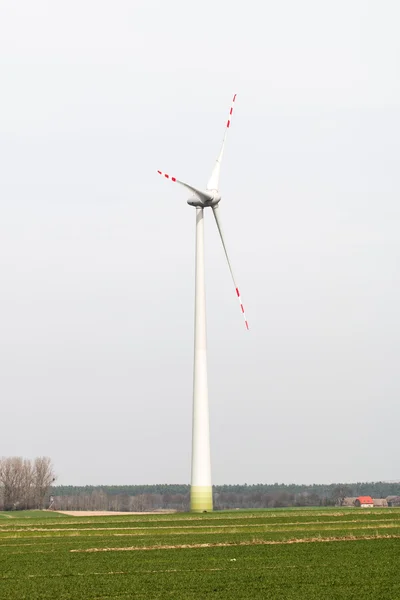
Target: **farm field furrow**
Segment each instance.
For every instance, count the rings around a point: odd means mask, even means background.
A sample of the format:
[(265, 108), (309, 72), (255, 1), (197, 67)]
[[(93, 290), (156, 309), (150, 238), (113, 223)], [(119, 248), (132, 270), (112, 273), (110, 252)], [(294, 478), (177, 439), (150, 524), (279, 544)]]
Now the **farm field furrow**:
[(313, 600), (360, 599), (400, 600), (400, 509), (336, 509), (273, 510), (206, 514), (136, 515), (101, 517), (74, 517), (46, 512), (0, 513), (0, 600), (66, 600), (187, 599), (212, 597), (218, 599), (306, 599)]

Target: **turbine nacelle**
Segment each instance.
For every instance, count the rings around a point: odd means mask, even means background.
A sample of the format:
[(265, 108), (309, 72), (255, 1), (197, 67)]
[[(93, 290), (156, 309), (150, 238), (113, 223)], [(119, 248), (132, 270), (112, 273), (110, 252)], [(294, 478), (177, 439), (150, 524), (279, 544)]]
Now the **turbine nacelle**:
[(221, 199), (221, 195), (216, 191), (211, 191), (207, 191), (202, 193), (202, 197), (196, 194), (195, 194), (188, 199), (187, 202), (189, 205), (197, 208), (214, 207), (219, 203)]

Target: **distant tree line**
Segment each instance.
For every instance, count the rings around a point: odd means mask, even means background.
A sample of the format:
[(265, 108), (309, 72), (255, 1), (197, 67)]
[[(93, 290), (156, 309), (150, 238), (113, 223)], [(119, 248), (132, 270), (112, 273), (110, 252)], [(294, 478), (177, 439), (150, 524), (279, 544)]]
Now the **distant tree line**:
[[(276, 484), (231, 485), (213, 486), (214, 510), (244, 508), (268, 508), (340, 505), (344, 497), (349, 496), (369, 495), (375, 498), (385, 498), (391, 495), (400, 495), (400, 483), (370, 482), (360, 482), (351, 484), (310, 485)], [(157, 485), (107, 486), (53, 486), (51, 492), (54, 497), (54, 510), (100, 510), (141, 512), (165, 509), (183, 511), (189, 510), (190, 500), (190, 486), (182, 484), (161, 484)]]
[(55, 476), (51, 459), (47, 457), (38, 457), (32, 460), (20, 457), (4, 457), (0, 459), (0, 510), (41, 509), (48, 505), (49, 493), (50, 487), (55, 480)]
[[(39, 509), (51, 507), (55, 510), (102, 510), (124, 512), (141, 512), (159, 510), (188, 511), (190, 504), (190, 486), (186, 484), (177, 484), (90, 486), (54, 486), (55, 476), (51, 459), (47, 457), (39, 457), (32, 460), (20, 457), (2, 457), (0, 461), (0, 510)], [(359, 482), (350, 484), (316, 484), (308, 485), (286, 484), (242, 484), (213, 486), (214, 509), (221, 510), (243, 508), (270, 508), (341, 505), (345, 497), (355, 497), (361, 495), (368, 495), (374, 498), (385, 498), (389, 496), (400, 496), (400, 483), (372, 482)]]
[(88, 492), (81, 491), (65, 495), (58, 495), (56, 489), (52, 489), (52, 495), (54, 502), (52, 508), (55, 510), (88, 510), (93, 511), (97, 510), (131, 512), (142, 512), (160, 510), (170, 510), (185, 511), (189, 509), (189, 491), (185, 494), (171, 494), (167, 492), (163, 494), (158, 494), (154, 493), (130, 495), (126, 493), (110, 493), (103, 489), (94, 489)]

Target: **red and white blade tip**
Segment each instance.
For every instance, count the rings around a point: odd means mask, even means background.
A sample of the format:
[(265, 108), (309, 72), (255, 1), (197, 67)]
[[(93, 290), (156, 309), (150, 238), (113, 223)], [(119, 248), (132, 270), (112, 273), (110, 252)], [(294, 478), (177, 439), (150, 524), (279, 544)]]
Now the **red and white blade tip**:
[(246, 318), (244, 307), (242, 302), (241, 299), (240, 293), (238, 288), (236, 288), (237, 297), (238, 297), (242, 313), (244, 318), (246, 329), (249, 330), (249, 327), (248, 322)]
[(236, 98), (236, 94), (234, 94), (232, 102), (229, 113), (229, 116), (227, 121), (226, 128), (229, 128), (230, 126), (232, 116), (234, 107), (234, 105)]
[(174, 182), (176, 182), (177, 181), (175, 177), (171, 176), (168, 174), (161, 172), (163, 171), (158, 170), (157, 173), (162, 176), (163, 176), (167, 179), (169, 179)]

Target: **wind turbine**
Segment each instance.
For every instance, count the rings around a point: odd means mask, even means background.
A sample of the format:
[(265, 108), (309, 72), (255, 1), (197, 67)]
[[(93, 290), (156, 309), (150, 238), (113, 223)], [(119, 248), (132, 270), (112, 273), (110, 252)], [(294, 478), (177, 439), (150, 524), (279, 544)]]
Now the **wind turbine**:
[(159, 170), (158, 174), (173, 182), (178, 183), (192, 192), (191, 197), (187, 200), (188, 204), (196, 208), (196, 248), (195, 271), (195, 315), (194, 348), (193, 403), (192, 450), (191, 488), (190, 495), (191, 512), (202, 512), (213, 511), (211, 473), (209, 419), (208, 393), (207, 376), (205, 278), (204, 269), (204, 209), (208, 207), (212, 209), (220, 236), (246, 327), (249, 328), (239, 290), (234, 275), (227, 251), (222, 229), (219, 205), (221, 198), (219, 191), (219, 184), (220, 170), (227, 134), (230, 127), (236, 97), (235, 93), (231, 105), (220, 152), (205, 190), (201, 190)]

